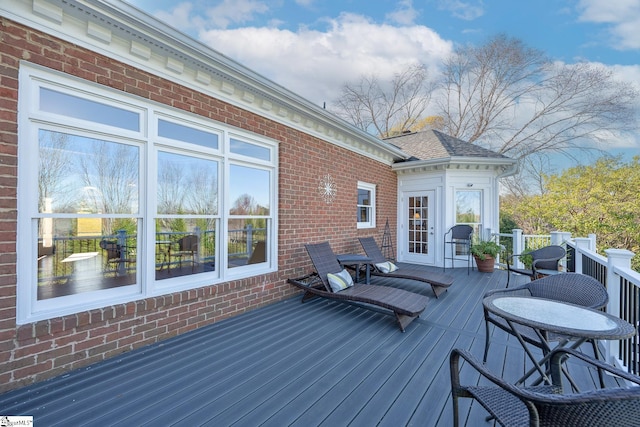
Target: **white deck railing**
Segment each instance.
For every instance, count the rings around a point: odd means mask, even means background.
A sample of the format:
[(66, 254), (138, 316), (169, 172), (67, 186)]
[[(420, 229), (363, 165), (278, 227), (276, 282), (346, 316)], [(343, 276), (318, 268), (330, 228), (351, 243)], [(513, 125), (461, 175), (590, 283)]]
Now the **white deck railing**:
[[(606, 312), (619, 317), (638, 327), (640, 323), (640, 273), (631, 269), (631, 263), (634, 253), (628, 250), (614, 249), (605, 250), (605, 255), (597, 254), (596, 249), (596, 235), (591, 235), (586, 238), (572, 238), (570, 233), (554, 232), (549, 235), (524, 235), (521, 230), (513, 230), (513, 233), (488, 233), (509, 249), (509, 254), (520, 254), (526, 250), (539, 248), (551, 244), (556, 244), (565, 246), (567, 250), (567, 257), (561, 261), (561, 269), (571, 272), (578, 272), (593, 277), (605, 286), (609, 294), (609, 303), (606, 308)], [(604, 343), (605, 355), (607, 361), (640, 376), (640, 338), (637, 333), (633, 338), (621, 341), (609, 341)], [(503, 260), (497, 260), (500, 266)]]

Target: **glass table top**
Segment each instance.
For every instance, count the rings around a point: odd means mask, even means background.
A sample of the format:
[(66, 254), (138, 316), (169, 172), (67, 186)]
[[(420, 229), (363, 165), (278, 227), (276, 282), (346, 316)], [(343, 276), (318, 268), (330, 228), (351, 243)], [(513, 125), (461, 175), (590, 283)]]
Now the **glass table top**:
[(567, 328), (575, 330), (596, 331), (610, 331), (620, 326), (614, 319), (597, 311), (577, 306), (555, 301), (537, 298), (525, 297), (500, 297), (492, 300), (491, 302), (497, 309), (525, 320), (548, 325), (555, 328)]

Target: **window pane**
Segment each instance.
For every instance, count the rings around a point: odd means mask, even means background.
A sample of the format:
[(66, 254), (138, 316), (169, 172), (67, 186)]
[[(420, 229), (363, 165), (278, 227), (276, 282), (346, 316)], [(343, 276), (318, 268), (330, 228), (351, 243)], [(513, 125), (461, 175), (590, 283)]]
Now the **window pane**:
[(358, 222), (369, 222), (370, 220), (370, 208), (364, 207), (359, 207), (358, 210)]
[(39, 175), (38, 180), (39, 200), (39, 213), (84, 213), (103, 214), (108, 213), (133, 214), (138, 212), (139, 186), (139, 149), (133, 146), (63, 133), (39, 130)]
[[(136, 241), (137, 227), (134, 220), (118, 218), (83, 218), (42, 218), (38, 220), (38, 250), (37, 254), (38, 274), (38, 300), (82, 293), (135, 284), (138, 254)], [(117, 230), (113, 232), (104, 231), (108, 229)]]
[(216, 267), (215, 257), (216, 253), (216, 229), (217, 219), (203, 218), (188, 219), (178, 218), (156, 219), (155, 263), (156, 279), (160, 280), (174, 277), (215, 271)]
[(218, 165), (217, 161), (159, 151), (158, 156), (157, 201), (157, 213), (162, 214), (195, 214), (214, 215), (218, 214)]
[(134, 112), (82, 98), (44, 88), (40, 88), (40, 110), (70, 117), (94, 122), (116, 127), (133, 131), (140, 131), (140, 118), (139, 113)]
[(269, 161), (271, 160), (271, 150), (265, 147), (237, 140), (232, 138), (230, 141), (230, 149), (232, 153), (238, 154), (259, 159)]
[(456, 223), (461, 224), (468, 224), (481, 223), (481, 191), (456, 191)]
[(228, 212), (232, 215), (269, 215), (270, 203), (270, 171), (238, 165), (230, 165), (230, 196), (231, 206)]
[(255, 219), (235, 219), (229, 220), (228, 224), (229, 228), (228, 233), (229, 237), (228, 242), (228, 267), (233, 268), (240, 267), (245, 265), (266, 262), (267, 258), (267, 228), (268, 220), (263, 218)]
[(218, 147), (218, 135), (190, 127), (159, 119), (158, 122), (158, 135), (162, 137), (173, 139), (212, 148), (217, 149)]
[(368, 190), (362, 189), (358, 189), (358, 205), (371, 205), (371, 192)]

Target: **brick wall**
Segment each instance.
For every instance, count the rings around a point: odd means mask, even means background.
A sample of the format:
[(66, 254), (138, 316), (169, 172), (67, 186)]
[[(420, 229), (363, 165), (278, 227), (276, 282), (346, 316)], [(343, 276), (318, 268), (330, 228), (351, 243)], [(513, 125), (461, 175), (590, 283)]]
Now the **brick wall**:
[[(312, 271), (303, 247), (304, 243), (330, 240), (335, 252), (361, 251), (356, 237), (374, 234), (380, 241), (386, 218), (395, 231), (396, 199), (396, 177), (389, 167), (300, 132), (189, 89), (17, 24), (5, 18), (0, 20), (0, 392), (26, 385), (177, 335), (210, 323), (292, 296), (296, 291), (285, 279)], [(187, 111), (280, 141), (278, 236), (279, 240), (279, 268), (278, 272), (98, 309), (16, 327), (16, 260), (17, 116), (18, 66), (22, 59)], [(377, 184), (377, 229), (357, 231), (355, 210), (358, 180)], [(318, 189), (320, 178), (329, 173), (337, 185), (337, 197), (328, 205), (320, 196)]]

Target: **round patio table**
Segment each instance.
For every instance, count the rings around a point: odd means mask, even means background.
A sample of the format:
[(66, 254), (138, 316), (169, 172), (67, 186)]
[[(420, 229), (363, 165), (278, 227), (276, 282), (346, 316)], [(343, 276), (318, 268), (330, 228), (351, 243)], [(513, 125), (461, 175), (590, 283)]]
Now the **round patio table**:
[(541, 379), (550, 384), (547, 372), (541, 368), (550, 358), (549, 353), (540, 360), (536, 359), (513, 324), (516, 323), (534, 328), (542, 342), (549, 348), (550, 347), (542, 331), (553, 332), (567, 337), (558, 343), (559, 347), (567, 346), (571, 341), (571, 348), (577, 348), (585, 341), (589, 339), (602, 340), (620, 340), (628, 338), (636, 334), (636, 329), (628, 322), (613, 315), (589, 308), (564, 302), (535, 297), (519, 296), (506, 296), (494, 295), (483, 299), (483, 305), (490, 312), (505, 319), (534, 365), (516, 384), (521, 384), (536, 371), (540, 373)]

